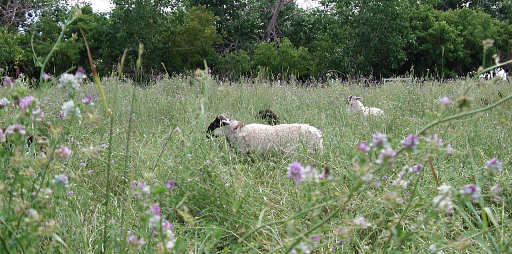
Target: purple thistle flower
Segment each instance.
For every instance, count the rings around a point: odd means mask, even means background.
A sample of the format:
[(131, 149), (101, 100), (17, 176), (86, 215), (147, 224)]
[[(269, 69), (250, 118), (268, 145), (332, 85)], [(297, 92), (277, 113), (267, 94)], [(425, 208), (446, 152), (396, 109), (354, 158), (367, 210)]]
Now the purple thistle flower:
[(5, 77), (3, 83), (3, 87), (12, 87), (14, 83), (13, 84), (13, 80), (9, 77)]
[(469, 184), (462, 187), (461, 188), (460, 193), (465, 196), (470, 196), (471, 198), (471, 200), (475, 201), (479, 198), (481, 194), (481, 188), (473, 184)]
[(384, 146), (387, 142), (387, 136), (384, 134), (377, 132), (376, 133), (372, 135), (372, 141), (370, 145), (376, 147)]
[(404, 148), (414, 150), (416, 146), (418, 143), (419, 137), (411, 134), (407, 136), (401, 143)]
[(365, 151), (363, 152), (367, 153), (371, 150), (370, 146), (368, 146), (366, 142), (362, 142), (357, 145), (357, 150), (360, 151)]
[(495, 157), (486, 162), (486, 168), (490, 170), (493, 173), (499, 172), (501, 171), (503, 167), (502, 168), (502, 163)]
[(416, 164), (418, 165), (415, 165), (409, 169), (409, 173), (419, 173), (420, 171), (423, 167), (421, 164)]
[(20, 99), (18, 103), (19, 107), (25, 110), (34, 102), (34, 97), (32, 96), (27, 96), (25, 97)]
[(11, 135), (15, 133), (18, 133), (25, 136), (26, 132), (23, 127), (19, 124), (15, 124), (8, 127), (6, 131), (6, 134)]
[(295, 183), (296, 184), (300, 183), (300, 182), (304, 181), (304, 172), (302, 167), (300, 163), (298, 162), (294, 162), (290, 164), (288, 170), (288, 177), (292, 179)]
[(80, 167), (85, 167), (86, 165), (86, 163), (84, 162), (80, 162), (79, 166), (80, 164)]
[(68, 191), (67, 194), (71, 196), (72, 195), (75, 193), (72, 191)]
[(341, 240), (339, 240), (338, 242), (337, 240), (337, 245), (342, 245), (345, 243)]
[(150, 211), (156, 216), (160, 216), (160, 211), (161, 211), (160, 207), (158, 203), (153, 204), (150, 208)]
[(173, 180), (169, 180), (167, 181), (166, 182), (166, 187), (169, 191), (170, 190), (174, 189), (175, 185), (175, 182)]
[(440, 98), (439, 101), (441, 103), (444, 105), (450, 105), (452, 102), (449, 97), (445, 97), (447, 96)]

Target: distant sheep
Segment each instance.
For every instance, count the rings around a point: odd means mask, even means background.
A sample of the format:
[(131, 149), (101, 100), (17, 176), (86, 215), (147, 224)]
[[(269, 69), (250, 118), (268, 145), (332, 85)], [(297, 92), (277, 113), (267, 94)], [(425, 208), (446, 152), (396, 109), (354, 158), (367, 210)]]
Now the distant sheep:
[(267, 121), (267, 123), (271, 125), (275, 125), (279, 123), (279, 119), (277, 115), (273, 111), (269, 109), (264, 109), (266, 110), (261, 110), (258, 112), (258, 116), (262, 119), (266, 121)]
[(364, 116), (372, 115), (373, 116), (382, 116), (384, 115), (384, 111), (378, 108), (372, 107), (368, 107), (364, 106), (362, 102), (359, 100), (362, 98), (350, 95), (347, 99), (349, 106), (347, 110), (350, 113), (355, 113), (359, 111), (362, 111)]
[(207, 131), (208, 135), (221, 136), (225, 136), (228, 142), (242, 152), (247, 153), (255, 153), (278, 152), (291, 153), (304, 146), (308, 152), (320, 152), (323, 148), (321, 131), (314, 127), (306, 124), (282, 124), (273, 126), (262, 124), (254, 123), (246, 125), (221, 113), (210, 125)]

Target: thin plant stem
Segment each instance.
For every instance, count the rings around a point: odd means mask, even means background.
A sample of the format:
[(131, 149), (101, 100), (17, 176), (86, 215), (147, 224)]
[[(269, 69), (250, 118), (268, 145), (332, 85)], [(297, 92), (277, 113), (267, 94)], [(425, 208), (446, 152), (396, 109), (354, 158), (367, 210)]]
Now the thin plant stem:
[(501, 104), (505, 103), (506, 102), (511, 99), (512, 99), (512, 94), (488, 106), (465, 112), (461, 113), (451, 116), (443, 118), (439, 120), (434, 121), (427, 125), (417, 133), (418, 136), (423, 135), (426, 131), (435, 126), (442, 123), (449, 121), (454, 120), (486, 111), (494, 108)]
[(100, 80), (93, 61), (89, 46), (88, 45), (85, 35), (82, 29), (80, 27), (80, 31), (84, 40), (84, 41), (86, 48), (88, 59), (93, 75), (93, 77), (97, 86), (99, 92), (102, 98), (103, 103), (105, 108), (105, 112), (107, 116), (111, 116), (112, 112), (110, 110), (108, 106), (107, 100), (103, 91)]
[(109, 141), (107, 159), (106, 180), (105, 196), (104, 207), (105, 211), (103, 223), (103, 244), (102, 253), (105, 253), (107, 249), (108, 233), (108, 220), (110, 217), (110, 211), (109, 206), (110, 202), (111, 182), (111, 172), (112, 164), (111, 160), (113, 147), (112, 148), (113, 139), (113, 135), (114, 117), (110, 115), (110, 120)]
[(341, 211), (341, 210), (345, 208), (348, 203), (352, 198), (354, 194), (359, 188), (362, 184), (363, 183), (358, 183), (350, 192), (347, 198), (344, 203), (335, 210), (324, 219), (315, 225), (307, 231), (298, 236), (294, 242), (286, 249), (285, 253), (289, 253), (294, 247), (302, 241), (302, 239), (311, 233), (315, 230), (319, 228), (332, 218)]
[(438, 186), (439, 188), (439, 183), (438, 178), (433, 166), (431, 158), (428, 158), (428, 163), (430, 167), (432, 174), (437, 188)]
[(273, 225), (277, 224), (281, 224), (289, 221), (306, 213), (311, 211), (334, 203), (332, 200), (331, 201), (312, 207), (308, 209), (302, 210), (302, 211), (287, 218), (281, 220), (265, 223), (253, 229), (240, 238), (239, 238), (238, 242), (242, 242), (246, 239), (252, 234), (262, 228)]
[(50, 58), (53, 54), (57, 48), (60, 42), (64, 36), (64, 34), (67, 28), (78, 16), (79, 15), (74, 14), (70, 20), (65, 23), (62, 27), (60, 34), (57, 40), (48, 54), (41, 65), (40, 78), (40, 83), (43, 83), (43, 76), (45, 69), (45, 67), (48, 62)]

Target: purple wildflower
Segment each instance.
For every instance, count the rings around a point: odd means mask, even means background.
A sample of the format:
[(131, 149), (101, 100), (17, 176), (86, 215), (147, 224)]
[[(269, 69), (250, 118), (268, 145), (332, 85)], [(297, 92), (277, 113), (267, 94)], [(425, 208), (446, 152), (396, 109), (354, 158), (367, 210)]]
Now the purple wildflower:
[(140, 239), (136, 236), (133, 233), (129, 232), (126, 239), (127, 243), (131, 245), (136, 245), (140, 246), (145, 244), (145, 242), (143, 238)]
[(370, 149), (370, 145), (369, 147), (366, 142), (362, 142), (357, 145), (357, 150), (359, 151), (363, 151), (367, 153), (369, 152), (371, 148)]
[(49, 80), (51, 77), (52, 76), (46, 73), (43, 73), (42, 78), (44, 82), (45, 80), (45, 82)]
[(175, 185), (175, 182), (173, 180), (169, 180), (167, 181), (166, 182), (166, 187), (169, 191), (170, 190), (174, 189)]
[(495, 157), (486, 162), (486, 168), (490, 170), (490, 171), (494, 173), (499, 172), (501, 171), (503, 167), (502, 168), (502, 163)]
[(79, 79), (83, 79), (86, 78), (86, 73), (85, 69), (81, 66), (79, 66), (76, 71), (75, 73), (75, 77)]
[(150, 211), (156, 216), (160, 216), (161, 209), (158, 203), (153, 204), (150, 208)]
[(446, 147), (446, 153), (448, 154), (452, 154), (454, 151), (453, 146), (452, 148), (451, 144), (448, 144)]
[(313, 235), (310, 237), (312, 241), (317, 242), (320, 240), (320, 236), (318, 235)]
[(441, 103), (444, 105), (450, 105), (452, 102), (449, 97), (445, 97), (447, 96), (440, 98), (439, 101)]
[(25, 110), (30, 106), (31, 106), (34, 101), (34, 97), (32, 96), (26, 96), (26, 97), (19, 99), (19, 100), (18, 104), (21, 109)]
[(494, 201), (496, 201), (496, 202), (501, 200), (503, 198), (500, 195), (502, 191), (502, 190), (497, 184), (495, 185), (494, 185), (490, 187), (490, 191)]
[(384, 146), (387, 142), (387, 136), (384, 134), (377, 132), (376, 133), (372, 135), (372, 141), (370, 145), (376, 147)]
[(5, 77), (3, 83), (3, 87), (12, 87), (13, 85), (13, 80), (9, 77)]
[(437, 134), (434, 134), (434, 135), (427, 138), (427, 141), (438, 145), (438, 146), (442, 146), (443, 144), (443, 140), (440, 138), (439, 138)]
[(173, 229), (173, 225), (167, 220), (164, 220), (162, 223), (162, 227), (163, 225), (164, 229), (171, 230)]
[(337, 240), (337, 245), (342, 245), (345, 243), (341, 240), (339, 240), (338, 242)]
[(51, 184), (55, 185), (61, 183), (66, 187), (68, 187), (68, 179), (67, 175), (63, 174), (57, 174), (59, 175), (55, 175), (54, 179), (51, 182)]
[(473, 184), (462, 186), (460, 192), (461, 194), (466, 196), (470, 196), (471, 200), (475, 201), (479, 198), (481, 194), (481, 188)]
[(379, 164), (381, 164), (387, 162), (392, 163), (395, 156), (396, 156), (396, 152), (391, 148), (387, 147), (389, 148), (383, 149), (382, 149), (381, 153), (378, 158), (376, 162)]
[(411, 134), (407, 136), (401, 143), (404, 148), (414, 150), (416, 146), (418, 143), (419, 137)]
[(68, 191), (67, 194), (71, 196), (72, 195), (75, 193), (72, 191)]
[(83, 98), (82, 101), (83, 104), (91, 104), (92, 98), (91, 96), (87, 96)]
[(421, 164), (416, 164), (418, 165), (415, 165), (409, 169), (409, 173), (419, 173), (420, 171), (423, 167)]
[(85, 167), (86, 165), (86, 163), (84, 162), (80, 162), (79, 166), (80, 164), (80, 167)]
[(294, 162), (290, 164), (288, 170), (288, 177), (292, 179), (295, 183), (296, 184), (300, 183), (300, 182), (304, 181), (304, 174), (303, 169), (300, 163), (298, 162)]
[(15, 124), (8, 127), (5, 133), (9, 135), (11, 135), (15, 133), (18, 133), (25, 136), (26, 132), (23, 127), (19, 124)]
[(71, 155), (72, 151), (66, 146), (61, 146), (59, 149), (55, 150), (55, 153), (59, 158), (64, 160), (68, 160)]

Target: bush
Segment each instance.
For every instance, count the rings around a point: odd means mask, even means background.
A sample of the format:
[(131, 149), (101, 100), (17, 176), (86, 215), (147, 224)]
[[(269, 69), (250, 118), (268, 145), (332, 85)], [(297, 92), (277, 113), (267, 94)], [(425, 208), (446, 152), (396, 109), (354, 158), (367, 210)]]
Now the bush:
[(307, 49), (303, 47), (295, 48), (288, 38), (283, 38), (278, 40), (276, 49), (274, 43), (270, 43), (264, 42), (257, 45), (253, 57), (253, 63), (256, 68), (268, 70), (267, 78), (271, 78), (274, 75), (278, 75), (284, 79), (288, 79), (293, 75), (299, 78), (305, 78), (310, 76), (312, 71), (311, 60), (311, 56)]

